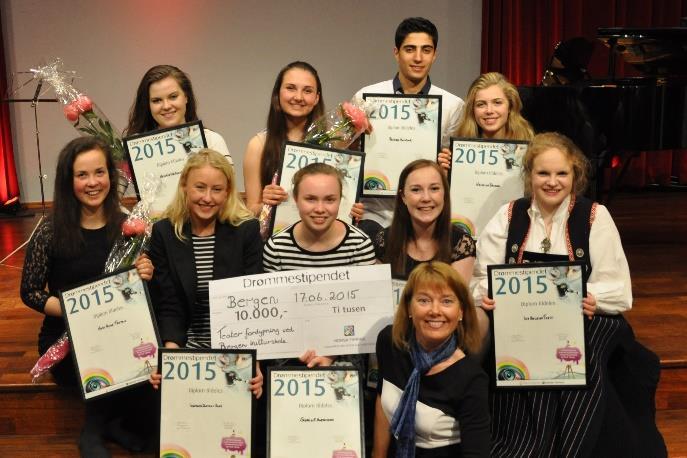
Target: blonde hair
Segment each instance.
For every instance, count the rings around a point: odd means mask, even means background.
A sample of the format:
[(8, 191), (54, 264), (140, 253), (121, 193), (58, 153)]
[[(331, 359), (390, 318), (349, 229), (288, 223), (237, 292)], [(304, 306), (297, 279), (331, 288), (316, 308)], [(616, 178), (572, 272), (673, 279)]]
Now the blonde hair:
[(207, 148), (190, 155), (181, 173), (178, 184), (177, 191), (173, 200), (161, 216), (168, 218), (174, 227), (175, 234), (180, 240), (184, 241), (183, 228), (184, 224), (190, 220), (190, 216), (185, 188), (189, 173), (193, 170), (208, 165), (222, 172), (227, 180), (227, 198), (217, 217), (220, 222), (238, 226), (243, 222), (254, 218), (253, 214), (247, 208), (242, 201), (236, 188), (236, 181), (233, 167), (221, 153)]
[(410, 308), (414, 294), (421, 287), (428, 287), (434, 289), (440, 289), (447, 287), (457, 296), (462, 314), (462, 319), (458, 324), (456, 331), (457, 346), (467, 353), (476, 353), (481, 346), (476, 313), (471, 294), (461, 276), (447, 263), (435, 261), (431, 261), (420, 264), (411, 272), (400, 299), (395, 315), (392, 327), (392, 338), (394, 345), (401, 349), (407, 350), (411, 333), (415, 331), (410, 314)]
[(585, 191), (588, 182), (589, 162), (580, 149), (567, 137), (556, 132), (548, 132), (537, 134), (530, 143), (523, 159), (521, 172), (526, 196), (532, 196), (532, 188), (531, 179), (534, 161), (538, 155), (550, 149), (557, 149), (563, 153), (572, 166), (573, 172), (573, 182), (572, 193), (576, 195), (581, 194)]
[(505, 125), (505, 139), (512, 140), (531, 140), (534, 135), (533, 129), (529, 122), (521, 116), (522, 102), (516, 87), (505, 78), (501, 73), (495, 72), (489, 72), (481, 75), (473, 81), (469, 89), (459, 124), (452, 136), (468, 138), (477, 138), (482, 137), (482, 132), (474, 116), (474, 108), (477, 92), (495, 85), (499, 86), (503, 91), (509, 105), (508, 119)]

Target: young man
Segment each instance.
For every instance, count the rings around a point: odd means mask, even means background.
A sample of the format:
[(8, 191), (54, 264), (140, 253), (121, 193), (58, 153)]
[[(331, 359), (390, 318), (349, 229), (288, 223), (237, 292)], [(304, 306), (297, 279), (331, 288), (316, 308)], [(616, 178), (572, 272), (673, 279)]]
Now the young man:
[[(398, 72), (393, 79), (367, 86), (358, 91), (355, 96), (361, 99), (364, 93), (414, 94), (440, 95), (442, 99), (441, 146), (448, 147), (451, 134), (457, 127), (464, 104), (462, 99), (432, 84), (429, 75), (430, 69), (437, 56), (438, 32), (436, 26), (429, 20), (419, 17), (404, 19), (396, 29), (395, 38), (394, 56), (398, 64)], [(359, 227), (371, 237), (390, 224), (393, 213), (393, 199), (373, 198), (362, 198), (365, 208), (365, 212)]]

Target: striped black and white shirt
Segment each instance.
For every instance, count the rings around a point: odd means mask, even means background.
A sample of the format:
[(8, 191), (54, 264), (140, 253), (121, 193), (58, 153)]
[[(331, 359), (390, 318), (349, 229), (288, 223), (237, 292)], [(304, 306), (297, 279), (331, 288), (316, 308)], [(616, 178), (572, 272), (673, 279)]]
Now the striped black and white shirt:
[(208, 236), (200, 236), (192, 235), (192, 239), (196, 270), (197, 283), (193, 317), (193, 321), (188, 331), (188, 338), (187, 347), (192, 348), (210, 348), (211, 339), (210, 334), (209, 297), (208, 283), (213, 277), (213, 265), (215, 245), (215, 234)]
[(342, 221), (346, 228), (346, 233), (342, 241), (335, 247), (329, 250), (321, 252), (315, 252), (307, 250), (298, 245), (293, 234), (293, 230), (297, 223), (293, 224), (282, 231), (269, 238), (264, 247), (263, 256), (263, 265), (266, 272), (307, 269), (312, 268), (334, 267), (356, 265), (371, 265), (375, 263), (375, 254), (373, 244), (367, 235), (357, 228)]

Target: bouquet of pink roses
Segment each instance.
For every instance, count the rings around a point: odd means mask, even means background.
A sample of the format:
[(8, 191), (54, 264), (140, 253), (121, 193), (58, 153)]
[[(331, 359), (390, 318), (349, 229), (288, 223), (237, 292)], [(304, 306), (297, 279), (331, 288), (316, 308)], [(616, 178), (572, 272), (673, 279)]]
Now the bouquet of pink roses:
[(106, 262), (104, 272), (109, 273), (121, 268), (133, 265), (138, 256), (145, 250), (150, 239), (153, 221), (150, 215), (150, 210), (160, 185), (159, 179), (150, 174), (146, 174), (140, 194), (141, 199), (134, 207), (122, 225), (122, 233), (113, 246)]
[(119, 184), (119, 195), (123, 195), (131, 180), (131, 175), (121, 137), (117, 130), (90, 97), (76, 89), (70, 82), (74, 77), (74, 73), (63, 70), (62, 60), (58, 58), (49, 64), (32, 70), (35, 79), (39, 79), (49, 84), (54, 90), (57, 98), (63, 105), (63, 112), (66, 118), (81, 135), (98, 137), (111, 147), (114, 159), (123, 179)]
[[(142, 188), (141, 199), (135, 206), (122, 224), (122, 230), (121, 234), (113, 246), (105, 264), (104, 273), (110, 273), (121, 268), (132, 266), (137, 258), (144, 250), (149, 242), (153, 222), (150, 216), (150, 209), (160, 185), (159, 180), (150, 174), (145, 177)], [(69, 354), (70, 348), (69, 338), (66, 331), (37, 361), (30, 372), (34, 383), (52, 367), (61, 361)]]
[(321, 117), (317, 119), (308, 127), (304, 141), (305, 143), (314, 144), (331, 148), (345, 149), (349, 146), (364, 132), (369, 128), (368, 111), (364, 104), (359, 101), (353, 102), (341, 102), (334, 110), (330, 110)]

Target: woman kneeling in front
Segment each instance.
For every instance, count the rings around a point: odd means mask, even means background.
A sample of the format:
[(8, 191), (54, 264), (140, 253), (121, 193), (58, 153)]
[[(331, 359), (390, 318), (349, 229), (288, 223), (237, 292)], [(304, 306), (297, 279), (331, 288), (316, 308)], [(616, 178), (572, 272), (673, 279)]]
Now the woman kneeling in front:
[(449, 264), (434, 261), (420, 264), (410, 274), (397, 309), (392, 326), (388, 326), (378, 335), (376, 351), (381, 382), (378, 386), (375, 417), (374, 457), (462, 457), (471, 456), (488, 457), (490, 448), (488, 404), (487, 400), (488, 378), (477, 362), (465, 355), (475, 351), (480, 342), (475, 310), (468, 289), (458, 273)]

